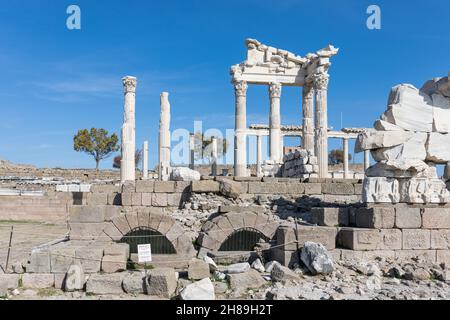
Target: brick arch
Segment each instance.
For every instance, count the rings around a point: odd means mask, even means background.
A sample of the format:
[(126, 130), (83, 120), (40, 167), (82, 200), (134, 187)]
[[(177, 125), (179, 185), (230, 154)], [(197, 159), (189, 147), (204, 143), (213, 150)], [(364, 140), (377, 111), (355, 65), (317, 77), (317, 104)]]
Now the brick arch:
[(270, 215), (259, 213), (259, 214), (251, 212), (237, 213), (230, 212), (216, 217), (211, 220), (207, 221), (203, 227), (198, 240), (198, 244), (205, 248), (215, 252), (217, 252), (224, 241), (227, 239), (236, 231), (244, 229), (252, 229), (263, 234), (267, 238), (272, 239), (274, 236), (280, 224), (274, 220)]
[(158, 212), (153, 212), (143, 211), (141, 212), (128, 213), (119, 215), (111, 219), (111, 221), (107, 222), (103, 232), (114, 241), (120, 241), (125, 235), (138, 228), (149, 228), (158, 232), (165, 236), (168, 241), (174, 246), (177, 255), (192, 255), (195, 250), (190, 238), (185, 235), (184, 229), (180, 226), (176, 220), (166, 214)]

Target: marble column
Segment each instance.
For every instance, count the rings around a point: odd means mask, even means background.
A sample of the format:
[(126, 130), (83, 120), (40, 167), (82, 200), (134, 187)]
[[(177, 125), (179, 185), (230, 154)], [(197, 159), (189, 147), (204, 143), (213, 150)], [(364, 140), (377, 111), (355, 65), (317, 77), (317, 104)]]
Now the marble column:
[(366, 171), (370, 166), (370, 150), (365, 150), (364, 153), (364, 171)]
[(319, 171), (319, 178), (328, 178), (328, 132), (327, 109), (327, 95), (329, 76), (327, 73), (318, 73), (313, 76), (313, 80), (315, 92), (315, 101), (316, 105), (315, 112), (315, 153), (318, 159)]
[(143, 146), (143, 157), (142, 161), (143, 167), (143, 179), (148, 179), (148, 141), (144, 141)]
[(284, 153), (284, 136), (285, 135), (281, 134), (280, 139), (280, 163), (283, 163)]
[(137, 79), (135, 77), (127, 76), (122, 79), (124, 90), (124, 116), (123, 125), (121, 131), (122, 135), (121, 144), (121, 167), (120, 171), (121, 175), (121, 184), (130, 181), (134, 183), (135, 179), (135, 107), (135, 99)]
[(302, 105), (303, 121), (302, 126), (303, 124), (302, 131), (302, 148), (311, 152), (314, 153), (314, 89), (312, 84), (307, 84), (303, 87), (302, 98)]
[(217, 137), (212, 137), (212, 139), (211, 146), (212, 144), (211, 151), (211, 172), (212, 176), (217, 176), (217, 168), (218, 150)]
[(257, 150), (256, 169), (256, 173), (257, 177), (261, 177), (263, 176), (262, 167), (262, 137), (259, 133), (256, 137), (257, 139)]
[(244, 177), (248, 176), (247, 163), (247, 145), (246, 141), (247, 135), (246, 104), (246, 96), (248, 87), (246, 81), (239, 81), (234, 83), (235, 95), (235, 132), (234, 155), (234, 172), (235, 176), (240, 177)]
[(269, 131), (269, 149), (270, 159), (278, 163), (282, 162), (280, 150), (281, 138), (281, 129), (280, 108), (280, 104), (281, 90), (282, 88), (280, 83), (271, 83), (269, 87), (270, 105)]
[(349, 144), (348, 138), (343, 138), (343, 158), (344, 179), (349, 179)]
[(189, 136), (189, 153), (190, 151), (189, 158), (189, 168), (193, 170), (195, 169), (195, 135), (191, 133)]
[(159, 130), (159, 179), (163, 181), (168, 181), (170, 177), (170, 104), (168, 98), (169, 94), (167, 92), (163, 92), (160, 96), (160, 104), (161, 108)]

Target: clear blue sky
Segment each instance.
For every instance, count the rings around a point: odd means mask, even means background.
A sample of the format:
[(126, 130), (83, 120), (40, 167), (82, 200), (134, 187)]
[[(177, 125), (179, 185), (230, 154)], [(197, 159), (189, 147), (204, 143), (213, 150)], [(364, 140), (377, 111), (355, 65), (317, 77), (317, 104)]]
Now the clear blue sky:
[[(429, 78), (446, 75), (449, 70), (450, 35), (449, 2), (444, 0), (412, 1), (318, 0), (312, 1), (276, 0), (166, 1), (64, 0), (12, 1), (0, 0), (0, 158), (47, 167), (94, 167), (94, 161), (86, 155), (73, 152), (72, 137), (79, 128), (102, 127), (119, 134), (122, 121), (123, 101), (121, 78), (126, 75), (138, 76), (137, 111), (137, 144), (150, 139), (151, 166), (155, 165), (160, 91), (169, 91), (172, 108), (172, 129), (182, 127), (193, 131), (193, 120), (204, 120), (204, 128), (232, 129), (234, 125), (234, 93), (230, 82), (229, 67), (245, 59), (244, 39), (250, 38), (303, 55), (317, 50), (331, 43), (341, 50), (332, 60), (329, 96), (329, 123), (336, 129), (340, 128), (343, 113), (343, 126), (368, 127), (384, 111), (389, 90), (394, 85), (405, 82), (420, 86)], [(268, 122), (268, 99), (267, 88), (251, 86), (248, 93), (248, 123)], [(301, 97), (299, 88), (286, 88), (282, 97), (282, 123), (287, 124), (301, 124)], [(71, 3), (81, 6), (82, 29), (71, 31), (66, 28), (66, 9)], [(371, 4), (380, 5), (382, 12), (382, 30), (366, 29), (366, 9)], [(110, 169), (112, 161), (106, 160), (101, 167)]]

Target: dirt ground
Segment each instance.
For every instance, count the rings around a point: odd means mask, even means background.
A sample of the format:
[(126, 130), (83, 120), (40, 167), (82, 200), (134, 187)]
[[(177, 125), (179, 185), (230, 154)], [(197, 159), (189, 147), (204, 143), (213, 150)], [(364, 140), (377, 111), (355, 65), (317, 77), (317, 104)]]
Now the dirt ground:
[(20, 261), (26, 261), (29, 257), (32, 248), (56, 239), (63, 238), (67, 233), (68, 229), (66, 224), (44, 224), (36, 222), (30, 222), (0, 221), (0, 264), (3, 268), (5, 267), (8, 251), (8, 247), (11, 231), (11, 227), (13, 227), (13, 234), (8, 269), (11, 269), (11, 265)]

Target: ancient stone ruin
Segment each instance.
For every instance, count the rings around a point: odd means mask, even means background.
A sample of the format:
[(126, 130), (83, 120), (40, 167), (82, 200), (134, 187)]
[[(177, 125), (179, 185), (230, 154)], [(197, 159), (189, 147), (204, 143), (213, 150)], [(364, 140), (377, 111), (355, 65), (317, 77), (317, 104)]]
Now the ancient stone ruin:
[[(71, 170), (58, 177), (48, 177), (62, 174), (60, 170), (48, 171), (27, 167), (5, 166), (0, 173), (13, 170), (14, 175), (3, 176), (0, 192), (1, 219), (31, 220), (68, 226), (61, 234), (33, 247), (26, 260), (15, 262), (0, 275), (0, 293), (18, 289), (20, 282), (24, 288), (41, 289), (52, 287), (71, 293), (97, 295), (145, 294), (167, 299), (176, 297), (184, 300), (227, 298), (272, 299), (334, 299), (343, 294), (351, 297), (382, 298), (383, 277), (400, 286), (393, 294), (408, 298), (413, 295), (410, 288), (398, 280), (430, 280), (449, 281), (450, 247), (450, 195), (445, 184), (450, 177), (450, 89), (448, 77), (430, 80), (420, 90), (405, 84), (394, 87), (389, 97), (388, 108), (372, 129), (352, 128), (333, 130), (327, 123), (327, 94), (330, 60), (338, 51), (332, 45), (303, 57), (247, 39), (247, 60), (232, 67), (232, 80), (236, 95), (235, 112), (236, 121), (234, 159), (234, 174), (219, 175), (217, 161), (218, 139), (212, 139), (210, 174), (201, 174), (194, 165), (193, 135), (190, 136), (190, 163), (185, 167), (175, 167), (171, 162), (171, 121), (169, 93), (161, 93), (159, 103), (160, 108), (157, 171), (148, 171), (148, 141), (143, 146), (144, 173), (137, 173), (135, 161), (135, 104), (137, 78), (129, 76), (122, 79), (124, 89), (122, 139), (122, 159), (120, 173), (93, 173)], [(270, 102), (269, 125), (246, 125), (246, 95), (248, 84), (268, 85)], [(280, 99), (283, 86), (303, 87), (303, 125), (285, 126), (280, 121)], [(343, 172), (328, 172), (328, 139), (343, 140)], [(350, 171), (348, 152), (350, 139), (356, 139), (356, 152), (364, 152), (363, 172)], [(257, 136), (256, 172), (252, 176), (247, 161), (247, 137)], [(150, 244), (152, 249), (151, 270), (145, 270), (138, 258), (139, 244)], [(301, 145), (284, 154), (283, 136), (301, 138)], [(270, 159), (262, 162), (262, 136), (269, 136)], [(431, 283), (426, 289), (435, 296), (441, 287)], [(445, 165), (443, 178), (439, 177), (438, 165)], [(370, 167), (370, 153), (377, 163)], [(27, 178), (22, 175), (27, 173), (40, 176)]]
[[(450, 199), (450, 194), (446, 187), (446, 182), (450, 168), (450, 88), (448, 77), (428, 80), (420, 90), (409, 84), (403, 84), (393, 87), (389, 96), (387, 109), (374, 124), (374, 129), (368, 130), (359, 136), (355, 148), (357, 152), (370, 150), (376, 164), (367, 169), (363, 192), (363, 202), (386, 203), (448, 203)], [(439, 178), (436, 166), (440, 164), (445, 165), (444, 176)]]

